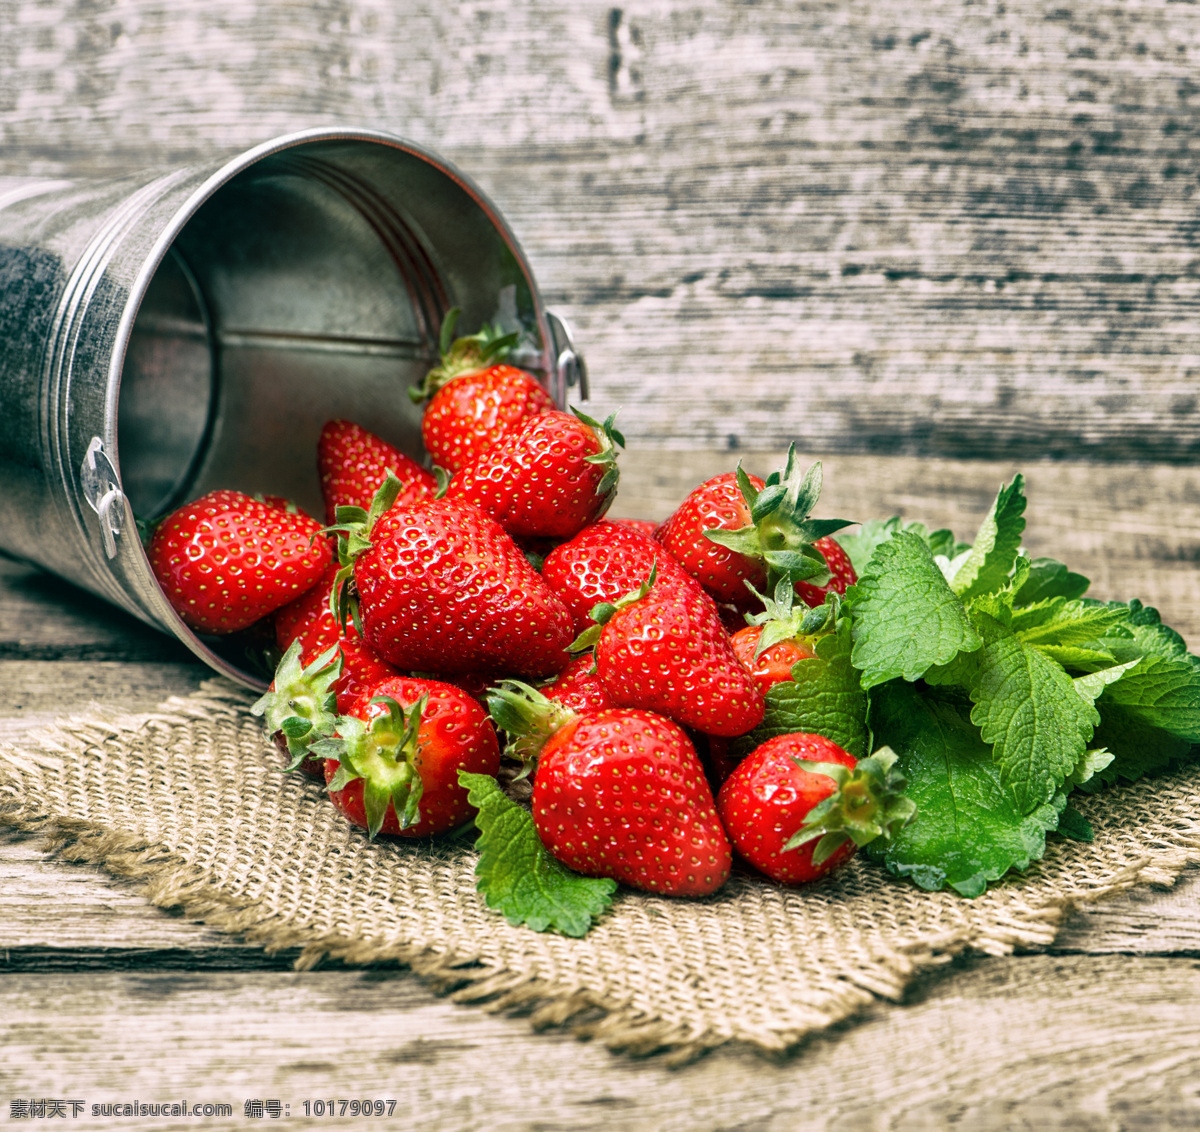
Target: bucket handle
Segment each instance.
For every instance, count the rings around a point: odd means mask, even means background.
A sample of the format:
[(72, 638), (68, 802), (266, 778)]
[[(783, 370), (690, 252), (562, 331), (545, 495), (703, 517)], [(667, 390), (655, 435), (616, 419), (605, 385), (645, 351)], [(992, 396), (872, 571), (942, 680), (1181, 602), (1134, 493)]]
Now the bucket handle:
[(99, 437), (92, 437), (81, 470), (81, 483), (85, 500), (98, 515), (105, 554), (110, 559), (115, 558), (117, 553), (116, 538), (123, 530), (125, 513), (125, 498), (120, 488), (119, 478), (116, 471), (104, 450), (103, 443)]

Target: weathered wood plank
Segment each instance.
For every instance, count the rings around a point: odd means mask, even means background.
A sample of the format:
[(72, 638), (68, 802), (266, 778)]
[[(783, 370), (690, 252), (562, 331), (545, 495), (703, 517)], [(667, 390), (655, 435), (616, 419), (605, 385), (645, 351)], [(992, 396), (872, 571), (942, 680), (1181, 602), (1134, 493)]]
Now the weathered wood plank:
[[(1200, 1064), (1200, 971), (1191, 960), (1136, 960), (1116, 957), (1039, 957), (960, 964), (950, 977), (932, 976), (905, 1008), (873, 1007), (856, 1023), (811, 1041), (792, 1058), (774, 1064), (742, 1050), (719, 1051), (683, 1069), (613, 1057), (600, 1046), (522, 1033), (527, 1023), (441, 1003), (402, 972), (53, 974), (0, 978), (0, 1026), (7, 1054), (0, 1066), (0, 1090), (6, 1098), (72, 1097), (90, 1103), (146, 1099), (231, 1104), (239, 1121), (247, 1099), (273, 1099), (290, 1108), (291, 1126), (329, 1127), (329, 1119), (303, 1118), (305, 1100), (395, 1098), (397, 1111), (419, 1115), (423, 1129), (455, 1131), (500, 1127), (641, 1130), (744, 1128), (1004, 1128), (1188, 1127), (1197, 1117), (1194, 1083)], [(179, 1128), (182, 1121), (143, 1117), (139, 1129)], [(355, 1128), (394, 1127), (394, 1121), (355, 1118)], [(1096, 993), (1119, 985), (1121, 994)]]
[(116, 661), (44, 661), (0, 660), (0, 683), (5, 689), (5, 716), (19, 717), (36, 715), (41, 723), (60, 715), (81, 711), (93, 701), (128, 712), (149, 711), (171, 695), (186, 695), (196, 690), (204, 679), (213, 677), (213, 672), (200, 662), (128, 663)]
[(549, 299), (571, 316), (591, 362), (598, 409), (623, 406), (626, 430), (641, 443), (779, 445), (795, 438), (813, 451), (1192, 461), (1200, 449), (1196, 385), (1200, 352), (1196, 113), (1200, 15), (1194, 6), (1162, 2), (1068, 6), (1036, 0), (991, 4), (886, 0), (862, 10), (816, 0), (642, 2), (627, 6), (477, 0), (447, 16), (436, 4), (341, 0), (335, 6), (226, 0), (167, 11), (157, 0), (133, 0), (114, 9), (2, 0), (0, 24), (11, 31), (0, 54), (0, 173), (72, 174), (189, 159), (304, 126), (337, 121), (392, 129), (441, 151), (473, 175), (497, 202), (525, 245)]

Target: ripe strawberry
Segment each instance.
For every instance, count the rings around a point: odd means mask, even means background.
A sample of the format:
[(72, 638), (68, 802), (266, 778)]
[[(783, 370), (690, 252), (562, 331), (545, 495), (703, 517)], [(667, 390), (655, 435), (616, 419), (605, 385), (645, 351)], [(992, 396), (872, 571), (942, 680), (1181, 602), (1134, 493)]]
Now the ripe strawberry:
[(236, 491), (214, 491), (176, 510), (157, 527), (147, 551), (152, 570), (169, 602), (186, 624), (199, 632), (225, 634), (244, 629), (298, 597), (319, 581), (329, 561), (329, 548), (316, 521), (301, 513), (292, 513)]
[(599, 606), (595, 612), (598, 628), (576, 638), (575, 649), (594, 643), (597, 670), (617, 705), (657, 712), (705, 733), (729, 737), (749, 732), (763, 720), (764, 698), (738, 658), (709, 598), (683, 587), (659, 588), (653, 572), (646, 583), (611, 606)]
[[(819, 496), (822, 478), (819, 462), (802, 472), (793, 445), (789, 450), (786, 465), (762, 482), (739, 468), (733, 477), (718, 477), (699, 487), (660, 530), (658, 538), (720, 600), (747, 611), (755, 606), (745, 584), (771, 592), (781, 577), (795, 584), (805, 582), (814, 587), (829, 587), (832, 572), (816, 542), (848, 524), (845, 520), (816, 520), (808, 517)], [(706, 540), (717, 545), (728, 557), (715, 556), (701, 545)], [(714, 523), (704, 528), (706, 508)]]
[(353, 574), (364, 641), (379, 657), (401, 669), (449, 674), (510, 673), (540, 678), (555, 674), (567, 665), (572, 629), (569, 612), (532, 568), (509, 536), (489, 517), (467, 502), (447, 500), (426, 500), (388, 510), (388, 486), (384, 484), (365, 523), (355, 529), (347, 528), (339, 545), (344, 577)]
[(335, 645), (342, 659), (342, 669), (332, 686), (337, 698), (337, 710), (344, 714), (363, 688), (399, 673), (394, 667), (376, 656), (364, 643), (354, 625), (347, 625), (343, 630), (333, 612), (332, 603), (339, 567), (336, 561), (330, 564), (319, 583), (301, 597), (276, 611), (273, 617), (277, 646), (284, 651), (296, 641), (300, 642), (303, 662), (307, 664)]
[(775, 685), (792, 679), (792, 666), (800, 660), (814, 658), (817, 654), (809, 642), (795, 638), (786, 639), (758, 652), (758, 648), (763, 632), (763, 625), (746, 626), (731, 635), (731, 643), (736, 654), (751, 674), (760, 691), (764, 694)]
[(559, 545), (546, 556), (541, 572), (542, 579), (561, 599), (571, 612), (576, 633), (582, 633), (593, 625), (589, 612), (598, 602), (611, 603), (638, 587), (656, 565), (660, 585), (677, 584), (702, 592), (701, 587), (670, 555), (659, 543), (632, 528), (608, 521), (601, 521), (583, 528), (573, 539)]
[[(766, 568), (763, 563), (708, 539), (705, 532), (715, 529), (738, 530), (750, 522), (751, 512), (739, 484), (738, 473), (723, 473), (706, 481), (691, 492), (671, 516), (658, 528), (655, 537), (692, 577), (697, 579), (716, 601), (744, 609), (752, 608), (753, 599), (746, 586), (747, 581), (760, 590), (766, 586)], [(765, 482), (754, 476), (746, 476), (750, 483), (761, 490)]]
[(830, 740), (816, 734), (796, 733), (771, 738), (746, 757), (724, 782), (716, 799), (720, 816), (738, 854), (763, 873), (782, 884), (800, 884), (817, 879), (846, 863), (859, 847), (880, 836), (890, 837), (910, 819), (916, 807), (902, 794), (905, 779), (893, 769), (897, 756), (888, 748), (882, 748), (871, 757), (858, 761)]
[(815, 608), (823, 604), (828, 593), (833, 592), (843, 596), (848, 587), (857, 582), (857, 576), (850, 559), (843, 548), (831, 536), (816, 539), (812, 545), (821, 551), (830, 574), (829, 582), (819, 586), (807, 581), (798, 581), (795, 585), (796, 592), (808, 606)]
[(397, 501), (402, 504), (434, 496), (438, 490), (435, 476), (406, 455), (359, 425), (345, 420), (332, 420), (323, 427), (318, 444), (318, 465), (327, 524), (335, 523), (337, 506), (356, 506), (368, 511), (375, 493), (382, 484), (388, 471), (392, 471), (404, 486)]
[(589, 652), (574, 658), (554, 680), (539, 689), (549, 699), (575, 712), (593, 711), (615, 707), (611, 695), (595, 669), (593, 657)]
[(532, 799), (533, 822), (543, 844), (560, 862), (586, 875), (611, 877), (634, 887), (664, 895), (701, 896), (714, 892), (727, 880), (732, 862), (729, 844), (716, 813), (711, 792), (692, 744), (678, 726), (663, 717), (645, 711), (613, 709), (576, 713), (551, 703), (533, 689), (511, 682), (491, 696), (492, 715), (524, 757), (538, 759)]
[(371, 838), (380, 832), (410, 837), (430, 835), (456, 828), (473, 815), (466, 789), (458, 783), (458, 770), (495, 776), (499, 768), (499, 743), (485, 710), (465, 692), (441, 682), (397, 675), (364, 690), (350, 712), (337, 719), (337, 737), (315, 744), (313, 753), (326, 755), (325, 775), (332, 801), (353, 823), (368, 829)]
[(570, 538), (604, 514), (615, 496), (619, 474), (616, 462), (616, 446), (625, 444), (622, 435), (612, 427), (612, 418), (601, 424), (583, 415), (550, 410), (531, 417), (510, 430), (477, 459), (460, 470), (451, 481), (445, 497), (475, 504), (516, 538)]
[(531, 374), (501, 361), (518, 340), (518, 334), (503, 335), (488, 326), (475, 335), (452, 339), (460, 311), (452, 308), (443, 323), (440, 346), (441, 364), (429, 373), (422, 384), (408, 391), (415, 402), (428, 401), (422, 419), (422, 438), (434, 464), (453, 474), (477, 459), (511, 429), (533, 415), (555, 408), (553, 399)]

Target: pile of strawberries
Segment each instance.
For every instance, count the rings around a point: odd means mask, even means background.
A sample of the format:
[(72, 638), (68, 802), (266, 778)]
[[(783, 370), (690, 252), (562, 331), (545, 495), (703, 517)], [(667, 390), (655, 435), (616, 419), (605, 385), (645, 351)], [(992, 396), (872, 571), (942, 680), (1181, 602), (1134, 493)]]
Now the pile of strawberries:
[(426, 403), (421, 430), (433, 473), (354, 422), (331, 420), (322, 431), (317, 457), (326, 511), (324, 526), (286, 501), (220, 490), (186, 505), (156, 526), (147, 554), (163, 590), (185, 623), (200, 633), (225, 634), (269, 624), (281, 655), (272, 689), (255, 707), (295, 768), (323, 777), (334, 805), (369, 832), (414, 837), (450, 831), (473, 818), (460, 771), (529, 782), (534, 826), (544, 847), (568, 868), (662, 894), (707, 895), (730, 875), (734, 854), (784, 884), (807, 881), (849, 860), (879, 805), (880, 769), (813, 733), (775, 736), (735, 763), (728, 744), (763, 722), (765, 694), (813, 654), (813, 631), (855, 578), (849, 559), (829, 534), (847, 524), (808, 516), (820, 490), (820, 466), (802, 470), (793, 458), (765, 482), (738, 469), (700, 484), (662, 524), (604, 519), (616, 495), (621, 434), (608, 422), (558, 410), (534, 377), (502, 361), (515, 339), (490, 330), (455, 339), (450, 317), (442, 337), (442, 363), (412, 395)]

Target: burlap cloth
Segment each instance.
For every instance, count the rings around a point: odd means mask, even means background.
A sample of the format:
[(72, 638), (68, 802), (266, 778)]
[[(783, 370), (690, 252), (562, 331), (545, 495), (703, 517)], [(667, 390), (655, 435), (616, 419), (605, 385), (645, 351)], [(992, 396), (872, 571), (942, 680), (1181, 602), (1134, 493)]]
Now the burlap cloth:
[(250, 694), (215, 679), (190, 698), (173, 698), (151, 714), (116, 716), (98, 709), (0, 747), (0, 821), (45, 834), (49, 847), (66, 860), (94, 862), (140, 884), (147, 899), (274, 950), (300, 948), (297, 966), (306, 969), (328, 956), (355, 963), (391, 960), (407, 964), (458, 1000), (527, 1013), (535, 1025), (566, 1024), (615, 1048), (679, 1060), (731, 1040), (780, 1051), (812, 1032), (848, 1018), (877, 997), (897, 1001), (914, 973), (969, 949), (1000, 956), (1022, 946), (1049, 944), (1067, 910), (1139, 883), (1169, 884), (1184, 865), (1200, 860), (1200, 771), (1195, 768), (1077, 801), (1097, 832), (1092, 845), (1052, 838), (1046, 859), (975, 900), (923, 892), (860, 860), (824, 882), (794, 891), (736, 874), (722, 892), (703, 900), (673, 900), (621, 890), (610, 912), (581, 940), (515, 928), (485, 906), (474, 885), (475, 852), (467, 845), (370, 841), (342, 819), (313, 782), (280, 772), (281, 759), (249, 712)]

